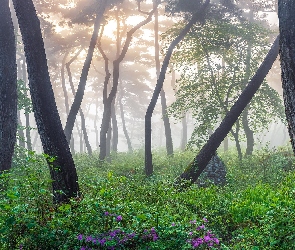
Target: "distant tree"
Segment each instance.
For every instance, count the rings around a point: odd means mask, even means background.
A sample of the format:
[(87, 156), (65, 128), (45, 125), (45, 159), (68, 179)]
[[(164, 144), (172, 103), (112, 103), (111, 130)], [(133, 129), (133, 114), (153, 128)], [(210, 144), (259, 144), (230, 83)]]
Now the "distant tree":
[(52, 180), (54, 200), (56, 203), (67, 202), (70, 198), (79, 196), (79, 190), (78, 179), (73, 159), (64, 133), (62, 127), (59, 115), (57, 109), (48, 71), (46, 56), (40, 27), (40, 23), (35, 10), (32, 0), (25, 1), (19, 0), (13, 0), (15, 10), (18, 20), (23, 42), (27, 65), (30, 91), (35, 118), (42, 143), (44, 152), (47, 156), (47, 160)]
[(108, 69), (108, 59), (101, 48), (101, 46), (99, 46), (101, 54), (102, 54), (105, 61), (105, 65), (106, 75), (104, 85), (105, 86), (103, 96), (104, 94), (104, 108), (100, 134), (100, 154), (99, 156), (100, 160), (104, 160), (106, 158), (107, 152), (106, 136), (109, 129), (109, 125), (111, 117), (112, 104), (116, 97), (118, 88), (120, 72), (120, 65), (124, 58), (128, 50), (134, 33), (143, 26), (151, 21), (152, 17), (154, 13), (155, 9), (149, 12), (147, 18), (140, 22), (127, 32), (126, 39), (121, 51), (113, 62), (113, 79), (112, 88), (107, 96), (107, 90), (108, 82), (110, 77), (110, 73)]
[(285, 111), (287, 120), (290, 139), (294, 154), (295, 154), (295, 95), (295, 48), (295, 18), (294, 14), (295, 8), (295, 2), (286, 0), (279, 0), (278, 3), (279, 28), (280, 32), (280, 49), (281, 71), (284, 101), (285, 107)]
[(9, 0), (0, 0), (0, 28), (1, 32), (0, 39), (0, 135), (0, 173), (5, 170), (9, 170), (11, 168), (12, 158), (16, 141), (17, 121), (17, 77), (16, 54), (16, 48), (14, 30), (9, 7)]

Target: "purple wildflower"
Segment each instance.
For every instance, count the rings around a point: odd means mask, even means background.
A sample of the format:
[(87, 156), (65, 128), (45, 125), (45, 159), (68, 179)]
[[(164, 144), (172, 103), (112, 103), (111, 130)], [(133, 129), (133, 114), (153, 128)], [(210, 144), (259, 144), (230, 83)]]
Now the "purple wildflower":
[(122, 220), (122, 216), (120, 215), (116, 217), (116, 221), (119, 222)]
[(83, 235), (81, 234), (80, 233), (77, 237), (77, 238), (79, 241), (83, 240)]

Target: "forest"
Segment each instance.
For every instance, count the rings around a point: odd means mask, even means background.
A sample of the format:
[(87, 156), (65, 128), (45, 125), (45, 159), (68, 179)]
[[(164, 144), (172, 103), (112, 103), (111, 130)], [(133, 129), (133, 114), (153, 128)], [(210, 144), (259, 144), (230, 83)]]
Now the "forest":
[(252, 249), (295, 249), (295, 14), (295, 2), (287, 0), (20, 0), (0, 0), (0, 249), (39, 250), (62, 249), (66, 250), (107, 249)]

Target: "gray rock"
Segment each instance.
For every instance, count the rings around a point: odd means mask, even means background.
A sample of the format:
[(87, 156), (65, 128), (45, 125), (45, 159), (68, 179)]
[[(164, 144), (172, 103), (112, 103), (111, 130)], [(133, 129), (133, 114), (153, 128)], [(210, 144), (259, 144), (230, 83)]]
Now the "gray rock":
[(202, 187), (206, 187), (212, 184), (221, 186), (225, 185), (226, 181), (226, 169), (225, 165), (216, 153), (212, 158), (196, 182), (198, 186)]

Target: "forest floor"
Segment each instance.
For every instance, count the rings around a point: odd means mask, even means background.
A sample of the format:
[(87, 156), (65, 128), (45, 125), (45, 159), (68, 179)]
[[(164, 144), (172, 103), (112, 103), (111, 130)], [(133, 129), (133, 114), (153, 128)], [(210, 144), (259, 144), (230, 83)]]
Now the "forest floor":
[(166, 157), (164, 151), (158, 150), (153, 153), (154, 175), (148, 178), (144, 176), (144, 152), (140, 150), (131, 153), (119, 153), (112, 157), (111, 163), (100, 163), (97, 154), (90, 156), (83, 154), (74, 155), (82, 197), (71, 200), (70, 204), (52, 205), (51, 183), (48, 168), (43, 156), (31, 153), (28, 157), (15, 157), (12, 172), (0, 175), (0, 186), (3, 190), (0, 194), (0, 249), (137, 249), (289, 249), (295, 249), (295, 161), (291, 150), (287, 147), (276, 149), (262, 149), (240, 161), (234, 151), (219, 154), (227, 167), (227, 184), (221, 188), (213, 185), (206, 188), (200, 188), (195, 185), (181, 191), (177, 190), (173, 184), (174, 180), (192, 160), (196, 153), (189, 151), (175, 153), (173, 157)]

